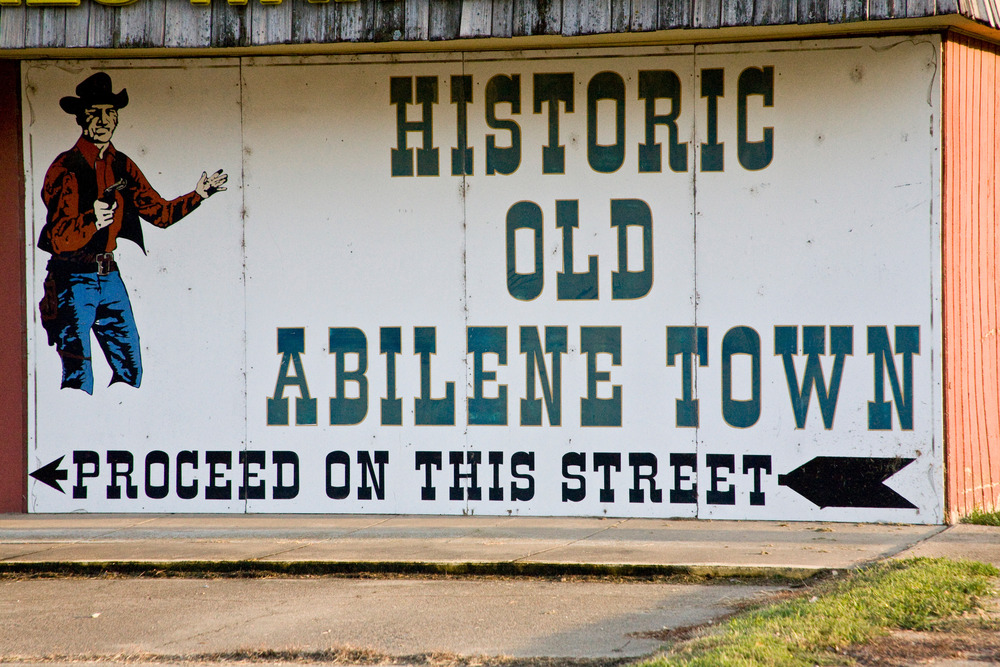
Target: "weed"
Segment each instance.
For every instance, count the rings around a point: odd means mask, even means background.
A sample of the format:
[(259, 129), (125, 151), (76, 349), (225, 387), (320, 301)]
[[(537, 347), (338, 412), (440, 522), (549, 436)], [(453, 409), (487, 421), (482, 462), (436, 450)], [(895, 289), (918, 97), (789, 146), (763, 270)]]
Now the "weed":
[(994, 578), (1000, 573), (995, 567), (981, 563), (949, 561), (945, 559), (913, 559), (881, 563), (850, 573), (840, 580), (823, 582), (791, 600), (738, 615), (710, 633), (669, 647), (669, 652), (644, 663), (641, 667), (662, 667), (686, 665), (691, 667), (769, 665), (788, 667), (842, 664), (851, 661), (842, 653), (851, 646), (866, 643), (895, 629), (926, 630), (942, 619), (954, 617), (976, 608), (980, 599), (993, 593)]
[(966, 516), (961, 518), (960, 523), (979, 525), (994, 526), (1000, 526), (1000, 511), (991, 512), (987, 512), (977, 507)]

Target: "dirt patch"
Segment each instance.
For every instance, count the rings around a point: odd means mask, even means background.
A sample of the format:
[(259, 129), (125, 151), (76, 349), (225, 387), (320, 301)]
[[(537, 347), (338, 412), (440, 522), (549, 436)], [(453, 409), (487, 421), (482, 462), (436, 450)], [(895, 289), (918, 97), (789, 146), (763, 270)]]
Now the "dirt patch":
[(920, 663), (930, 664), (939, 659), (959, 659), (1000, 664), (1000, 632), (995, 631), (959, 632), (898, 632), (877, 640), (869, 645), (850, 649), (846, 653), (855, 659), (858, 664), (885, 667), (905, 667)]
[(750, 600), (746, 600), (735, 604), (730, 612), (719, 616), (705, 623), (657, 630), (629, 633), (627, 637), (656, 640), (668, 645), (683, 642), (710, 633), (714, 628), (740, 614), (751, 610), (768, 606), (804, 595), (809, 590), (801, 585), (795, 585), (788, 588)]
[(925, 632), (897, 631), (877, 639), (866, 645), (849, 648), (845, 653), (857, 660), (857, 664), (881, 667), (903, 667), (920, 664), (933, 664), (936, 660), (957, 659), (1000, 664), (1000, 597), (985, 601), (987, 606), (977, 613), (960, 618), (943, 621), (934, 630)]

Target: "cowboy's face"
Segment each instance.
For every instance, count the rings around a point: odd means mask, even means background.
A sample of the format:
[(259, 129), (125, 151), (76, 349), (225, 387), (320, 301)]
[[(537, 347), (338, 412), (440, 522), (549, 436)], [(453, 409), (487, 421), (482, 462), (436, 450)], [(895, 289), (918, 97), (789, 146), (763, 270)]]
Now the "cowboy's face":
[(106, 143), (110, 141), (118, 121), (118, 110), (112, 104), (96, 104), (85, 109), (83, 117), (83, 135), (94, 143)]

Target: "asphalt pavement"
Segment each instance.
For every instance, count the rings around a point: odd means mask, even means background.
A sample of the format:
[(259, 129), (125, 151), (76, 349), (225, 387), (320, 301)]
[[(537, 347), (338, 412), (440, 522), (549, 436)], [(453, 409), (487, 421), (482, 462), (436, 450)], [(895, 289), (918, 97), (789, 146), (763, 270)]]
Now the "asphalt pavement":
[(0, 515), (0, 593), (0, 662), (193, 663), (213, 664), (221, 661), (446, 664), (488, 662), (500, 656), (530, 661), (610, 664), (652, 653), (679, 628), (712, 622), (751, 602), (769, 598), (809, 577), (889, 558), (936, 556), (1000, 563), (1000, 528), (953, 526), (587, 518), (246, 515), (87, 515)]

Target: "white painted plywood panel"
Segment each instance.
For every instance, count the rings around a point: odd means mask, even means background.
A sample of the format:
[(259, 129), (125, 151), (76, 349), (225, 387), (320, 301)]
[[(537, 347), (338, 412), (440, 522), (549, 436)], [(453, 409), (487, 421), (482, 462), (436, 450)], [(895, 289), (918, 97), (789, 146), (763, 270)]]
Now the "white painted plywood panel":
[[(939, 341), (937, 318), (939, 161), (937, 124), (939, 71), (937, 40), (885, 40), (881, 42), (699, 49), (697, 64), (700, 75), (715, 68), (724, 71), (724, 96), (719, 99), (719, 142), (725, 143), (724, 172), (699, 171), (697, 185), (698, 324), (709, 327), (710, 366), (697, 374), (702, 410), (699, 450), (736, 457), (736, 474), (719, 469), (714, 473), (730, 480), (715, 487), (736, 490), (735, 504), (704, 503), (699, 516), (861, 520), (938, 521), (942, 518)], [(733, 330), (730, 350), (744, 351), (739, 327), (755, 331), (760, 346), (759, 403), (733, 404), (732, 420), (725, 415), (725, 336)], [(822, 416), (817, 389), (797, 421), (783, 355), (776, 354), (776, 338), (791, 334), (799, 343), (791, 360), (800, 392), (806, 379), (805, 327), (816, 327), (826, 346), (816, 358), (822, 370), (822, 388), (831, 392), (829, 423)], [(773, 74), (773, 101), (755, 93), (746, 97), (748, 142), (764, 141), (764, 128), (772, 128), (773, 157), (763, 169), (747, 169), (739, 158), (738, 113), (740, 77), (767, 68)], [(748, 502), (753, 473), (743, 473), (743, 455), (770, 454), (772, 470), (761, 478), (767, 504), (753, 508)], [(740, 353), (732, 356), (732, 400), (753, 400), (752, 356)], [(907, 383), (912, 384), (912, 406), (894, 398), (890, 368), (881, 384), (876, 379), (885, 357), (874, 353), (883, 331), (891, 345), (892, 362), (904, 396)], [(829, 502), (861, 505), (819, 508), (779, 481), (803, 464), (806, 485)], [(879, 480), (860, 480), (879, 464), (901, 470), (887, 484), (906, 498), (874, 497), (883, 490)], [(880, 390), (892, 419), (884, 427), (868, 413)], [(700, 101), (698, 140), (708, 141), (707, 99)], [(703, 462), (698, 483), (711, 489), (713, 470)], [(836, 336), (842, 356), (842, 378), (835, 384)], [(900, 412), (913, 420), (901, 426)]]
[[(30, 381), (33, 400), (29, 445), (29, 464), (31, 472), (61, 456), (68, 477), (62, 494), (36, 480), (29, 480), (31, 511), (227, 511), (244, 509), (235, 491), (235, 464), (245, 436), (243, 360), (243, 297), (239, 80), (236, 60), (190, 61), (37, 62), (25, 66), (26, 143), (28, 160), (29, 239), (36, 240), (46, 220), (40, 194), (45, 173), (56, 156), (74, 146), (81, 129), (59, 106), (60, 97), (74, 96), (76, 85), (98, 70), (110, 74), (114, 92), (127, 88), (129, 103), (121, 112), (112, 142), (118, 150), (130, 156), (161, 195), (170, 199), (193, 190), (202, 172), (222, 168), (231, 175), (229, 189), (202, 203), (191, 215), (165, 231), (145, 224), (146, 257), (132, 242), (119, 240), (116, 258), (132, 304), (139, 334), (144, 372), (139, 390), (120, 383), (108, 386), (112, 373), (94, 341), (94, 395), (60, 387), (61, 361), (36, 319), (48, 254), (34, 248), (29, 254), (28, 290)], [(143, 472), (148, 454), (162, 451), (169, 460), (169, 495), (159, 500), (145, 493)], [(177, 453), (197, 449), (199, 469), (184, 469), (199, 486), (198, 501), (184, 501), (176, 495)], [(231, 484), (227, 499), (205, 500), (207, 449), (227, 452), (233, 467), (216, 466), (217, 485)], [(95, 472), (90, 464), (73, 465), (74, 452), (95, 452), (100, 464), (95, 478), (86, 477), (87, 498), (74, 498), (70, 488), (78, 482), (77, 474)], [(131, 462), (136, 497), (129, 499), (124, 476), (112, 480), (108, 452), (126, 452), (116, 470), (125, 471)], [(152, 486), (163, 487), (163, 464), (152, 464)], [(109, 498), (108, 486), (119, 486), (120, 499)]]
[[(474, 507), (483, 513), (500, 508), (544, 514), (694, 516), (696, 505), (667, 503), (670, 452), (695, 452), (694, 430), (675, 430), (665, 421), (671, 375), (680, 368), (666, 368), (666, 326), (694, 324), (693, 173), (690, 162), (694, 109), (679, 105), (676, 121), (684, 165), (669, 167), (667, 127), (654, 129), (661, 159), (656, 171), (640, 171), (639, 144), (645, 142), (646, 104), (640, 96), (640, 77), (655, 72), (670, 80), (681, 97), (695, 84), (691, 49), (658, 50), (621, 57), (609, 52), (596, 57), (469, 60), (465, 68), (475, 84), (469, 135), (475, 139), (475, 174), (467, 180), (469, 325), (506, 328), (507, 365), (500, 366), (495, 355), (485, 355), (484, 368), (497, 372), (496, 382), (484, 384), (483, 396), (497, 396), (498, 386), (506, 386), (505, 425), (469, 425), (470, 448), (502, 454), (507, 465), (516, 454), (534, 456), (534, 497), (513, 503), (506, 488), (504, 504), (485, 500)], [(486, 137), (495, 136), (496, 146), (511, 146), (510, 131), (490, 128), (486, 114), (489, 84), (496, 77), (520, 78), (521, 112), (513, 115), (510, 104), (497, 104), (495, 116), (518, 122), (521, 160), (513, 174), (488, 173)], [(529, 210), (541, 214), (540, 283), (533, 290), (508, 280), (508, 226)], [(542, 382), (536, 370), (529, 379), (530, 335), (544, 345), (556, 334), (565, 335), (557, 424), (545, 401)], [(534, 274), (534, 229), (516, 230), (513, 250), (518, 274)], [(548, 98), (571, 99), (558, 102), (558, 144), (564, 156), (546, 167), (545, 156), (553, 126)], [(651, 279), (629, 297), (613, 286), (613, 274), (625, 269)], [(604, 165), (589, 140), (588, 127), (596, 128), (595, 145), (619, 145), (617, 94), (621, 102), (621, 153)], [(650, 460), (656, 461), (656, 501), (651, 500), (648, 482), (641, 482), (642, 498), (630, 499), (635, 470), (652, 475)], [(531, 396), (542, 400), (540, 425), (520, 403)], [(660, 99), (653, 111), (665, 116), (674, 112), (669, 99)], [(553, 385), (553, 353), (544, 355), (548, 383)], [(620, 229), (624, 229), (625, 268), (619, 265)], [(613, 225), (640, 220), (648, 214), (649, 227)], [(524, 484), (504, 468), (507, 483)], [(469, 384), (477, 382), (471, 360)], [(582, 276), (570, 279), (567, 269)]]
[[(296, 452), (301, 466), (301, 494), (283, 503), (250, 502), (250, 510), (388, 512), (460, 512), (465, 506), (438, 495), (435, 501), (420, 501), (423, 474), (415, 465), (415, 451), (463, 451), (465, 444), (464, 229), (461, 181), (447, 176), (393, 177), (390, 150), (396, 143), (396, 107), (389, 102), (392, 77), (438, 76), (443, 72), (460, 71), (461, 64), (445, 57), (439, 61), (392, 64), (386, 60), (336, 60), (304, 65), (269, 61), (245, 67), (245, 139), (247, 194), (247, 324), (250, 449)], [(305, 352), (300, 357), (311, 397), (316, 401), (315, 425), (297, 425), (296, 389), (288, 389), (289, 425), (268, 424), (267, 398), (274, 398), (282, 358), (277, 343), (280, 328), (302, 332)], [(365, 403), (359, 423), (332, 423), (330, 399), (338, 396), (336, 376), (338, 362), (347, 373), (358, 369), (358, 353), (330, 354), (330, 329), (360, 332), (367, 360)], [(418, 328), (433, 333), (436, 353), (430, 356), (430, 397), (443, 398), (451, 386), (453, 408), (444, 418), (446, 425), (416, 426), (416, 398), (422, 395), (421, 356), (415, 353)], [(374, 466), (381, 451), (387, 458), (384, 498), (360, 499), (358, 452), (367, 452)], [(391, 355), (400, 405), (400, 424), (382, 418), (381, 401), (387, 394), (389, 354), (380, 354), (383, 327), (398, 334), (399, 353)], [(447, 101), (447, 87), (439, 90), (433, 131), (443, 139), (454, 135), (453, 120), (440, 110)], [(356, 380), (344, 380), (344, 397), (358, 399), (361, 388)], [(347, 498), (326, 490), (328, 484), (351, 487)], [(269, 455), (263, 478), (277, 474)], [(421, 134), (409, 134), (411, 145), (421, 146)], [(343, 455), (351, 461), (346, 478)], [(419, 105), (410, 120), (421, 119)]]

